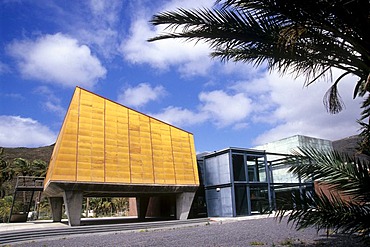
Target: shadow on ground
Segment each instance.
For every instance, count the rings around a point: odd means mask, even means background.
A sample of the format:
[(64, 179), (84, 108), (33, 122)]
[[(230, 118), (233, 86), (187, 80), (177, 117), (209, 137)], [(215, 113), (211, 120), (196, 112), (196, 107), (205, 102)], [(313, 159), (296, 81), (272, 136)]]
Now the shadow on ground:
[(329, 236), (324, 235), (320, 235), (313, 243), (306, 243), (303, 241), (298, 239), (294, 240), (290, 239), (285, 240), (278, 243), (275, 243), (271, 246), (278, 247), (282, 246), (287, 247), (285, 246), (292, 247), (317, 247), (321, 246), (334, 247), (366, 247), (370, 246), (370, 242), (366, 242), (362, 241), (362, 239), (358, 237), (341, 234), (333, 234)]

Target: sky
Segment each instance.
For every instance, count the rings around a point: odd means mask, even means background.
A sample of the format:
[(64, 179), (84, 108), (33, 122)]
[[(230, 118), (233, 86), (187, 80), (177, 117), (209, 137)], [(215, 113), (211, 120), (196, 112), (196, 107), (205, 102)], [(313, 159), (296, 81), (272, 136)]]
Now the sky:
[[(329, 114), (323, 104), (323, 97), (331, 84), (329, 78), (318, 81), (308, 87), (304, 86), (305, 78), (294, 73), (283, 76), (274, 71), (268, 71), (265, 66), (255, 67), (251, 64), (224, 62), (209, 56), (210, 50), (207, 44), (172, 40), (146, 42), (150, 38), (164, 32), (164, 26), (154, 27), (148, 22), (154, 14), (178, 8), (195, 8), (212, 7), (214, 0), (155, 0), (86, 0), (82, 1), (68, 0), (64, 1), (42, 0), (0, 0), (0, 147), (36, 147), (50, 145), (55, 142), (76, 85), (104, 97), (193, 133), (197, 152), (220, 150), (229, 147), (249, 148), (298, 134), (331, 140), (335, 140), (360, 133), (356, 121), (360, 116), (360, 99), (352, 99), (356, 77), (346, 76), (339, 85), (339, 91), (346, 108), (339, 114)], [(333, 78), (340, 75), (340, 71), (333, 70)]]

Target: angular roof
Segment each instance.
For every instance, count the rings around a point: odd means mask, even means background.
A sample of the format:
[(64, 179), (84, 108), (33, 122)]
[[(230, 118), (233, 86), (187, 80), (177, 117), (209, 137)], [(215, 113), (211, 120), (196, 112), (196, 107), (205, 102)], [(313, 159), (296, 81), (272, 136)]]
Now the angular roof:
[(199, 183), (193, 135), (190, 133), (104, 98), (83, 89), (77, 87), (74, 93), (53, 151), (45, 182), (45, 188), (54, 181), (72, 182), (129, 184), (182, 185), (198, 185)]

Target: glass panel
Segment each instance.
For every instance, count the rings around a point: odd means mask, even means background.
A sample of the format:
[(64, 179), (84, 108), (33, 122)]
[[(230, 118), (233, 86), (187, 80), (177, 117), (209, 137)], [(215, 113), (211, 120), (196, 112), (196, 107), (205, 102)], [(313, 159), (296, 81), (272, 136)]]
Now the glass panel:
[(235, 195), (236, 213), (238, 215), (248, 215), (247, 195), (246, 185), (238, 185), (236, 186), (235, 187)]
[(245, 170), (244, 159), (244, 155), (240, 155), (234, 154), (232, 156), (233, 167), (233, 171), (234, 181), (246, 181)]
[(259, 157), (257, 158), (258, 168), (259, 176), (260, 182), (267, 182), (266, 173), (265, 158), (263, 157)]
[(247, 156), (248, 177), (250, 183), (251, 182), (266, 182), (266, 170), (265, 166), (264, 157), (252, 156)]
[(288, 171), (290, 167), (290, 164), (285, 165), (283, 164), (284, 165), (273, 166), (272, 172), (273, 174), (274, 183), (297, 183), (299, 182), (298, 177)]
[(259, 187), (254, 187), (254, 186), (250, 188), (251, 212), (252, 214), (255, 213), (265, 213), (269, 211), (268, 191), (268, 187), (267, 186)]

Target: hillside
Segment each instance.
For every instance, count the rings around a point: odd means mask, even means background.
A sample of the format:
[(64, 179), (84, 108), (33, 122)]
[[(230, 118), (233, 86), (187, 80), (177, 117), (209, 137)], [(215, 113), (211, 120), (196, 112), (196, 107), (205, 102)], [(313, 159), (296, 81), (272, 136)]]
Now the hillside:
[(53, 145), (35, 148), (27, 148), (23, 147), (13, 148), (4, 148), (3, 159), (11, 162), (12, 161), (16, 158), (23, 158), (32, 161), (37, 159), (45, 161), (47, 163), (49, 163), (52, 153), (54, 147), (54, 143)]
[(361, 140), (360, 136), (356, 135), (352, 136), (351, 136), (341, 139), (332, 142), (333, 148), (336, 152), (337, 151), (341, 153), (344, 153), (350, 156), (350, 157), (354, 157), (358, 158), (362, 160), (369, 160), (369, 157), (365, 155), (359, 153), (359, 143)]
[[(17, 147), (19, 148), (4, 148), (3, 158), (6, 160), (11, 161), (15, 158), (24, 158), (32, 161), (36, 159), (39, 159), (49, 163), (53, 149), (55, 144), (51, 144), (53, 145), (43, 147), (33, 148)], [(332, 142), (334, 150), (339, 152), (346, 153), (352, 156), (356, 154), (357, 157), (362, 156), (357, 154), (358, 144), (360, 140), (360, 136), (352, 136), (338, 140)]]

